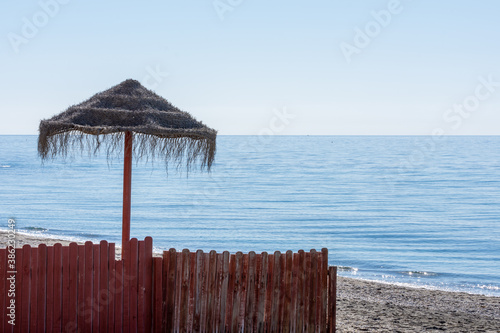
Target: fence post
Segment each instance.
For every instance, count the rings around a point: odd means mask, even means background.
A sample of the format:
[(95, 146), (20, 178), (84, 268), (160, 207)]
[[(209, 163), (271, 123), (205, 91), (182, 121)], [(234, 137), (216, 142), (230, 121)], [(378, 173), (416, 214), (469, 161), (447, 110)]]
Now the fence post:
[(327, 305), (328, 273), (328, 249), (323, 247), (321, 255), (321, 283), (320, 287), (321, 293), (321, 322), (322, 324), (320, 328), (320, 332), (327, 332)]
[(328, 314), (328, 320), (329, 332), (336, 332), (336, 295), (337, 273), (337, 266), (329, 266), (329, 281)]
[(147, 333), (151, 332), (153, 320), (153, 315), (152, 311), (153, 303), (153, 287), (152, 289), (153, 281), (153, 241), (152, 237), (146, 237), (144, 241), (145, 242), (146, 260), (146, 276), (145, 287), (146, 291), (145, 298), (145, 309), (146, 315), (145, 322), (146, 324), (145, 329)]

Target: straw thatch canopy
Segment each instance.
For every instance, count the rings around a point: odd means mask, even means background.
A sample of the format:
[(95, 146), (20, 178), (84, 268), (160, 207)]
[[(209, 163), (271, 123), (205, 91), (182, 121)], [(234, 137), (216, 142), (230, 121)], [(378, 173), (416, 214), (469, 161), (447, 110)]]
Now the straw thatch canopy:
[(66, 156), (69, 148), (76, 148), (95, 153), (104, 146), (109, 155), (116, 150), (121, 150), (121, 143), (125, 132), (129, 131), (134, 134), (134, 156), (147, 158), (157, 156), (164, 158), (168, 167), (169, 162), (175, 161), (180, 165), (185, 162), (188, 168), (196, 161), (200, 161), (201, 167), (210, 168), (214, 159), (216, 148), (216, 131), (206, 126), (192, 117), (189, 113), (180, 110), (171, 104), (165, 99), (145, 88), (137, 81), (129, 79), (107, 90), (97, 94), (86, 101), (70, 107), (64, 112), (49, 119), (40, 121), (38, 148), (40, 156), (44, 159), (58, 155)]

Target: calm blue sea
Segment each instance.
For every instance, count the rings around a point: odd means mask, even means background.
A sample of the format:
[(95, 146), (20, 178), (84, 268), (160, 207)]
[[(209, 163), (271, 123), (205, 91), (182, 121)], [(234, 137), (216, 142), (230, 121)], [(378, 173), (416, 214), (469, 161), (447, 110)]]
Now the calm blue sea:
[[(329, 248), (329, 264), (340, 266), (339, 275), (403, 284), (500, 296), (500, 137), (447, 137), (439, 139), (429, 137), (371, 136), (219, 136), (216, 162), (211, 173), (190, 173), (170, 171), (168, 177), (161, 161), (134, 164), (132, 200), (132, 237), (153, 236), (155, 249), (182, 248), (224, 251), (276, 251)], [(16, 218), (18, 231), (74, 239), (108, 240), (119, 243), (121, 239), (122, 163), (119, 158), (108, 162), (106, 156), (90, 157), (77, 155), (66, 160), (49, 161), (42, 165), (36, 151), (37, 136), (0, 136), (0, 228), (6, 229), (8, 218)]]

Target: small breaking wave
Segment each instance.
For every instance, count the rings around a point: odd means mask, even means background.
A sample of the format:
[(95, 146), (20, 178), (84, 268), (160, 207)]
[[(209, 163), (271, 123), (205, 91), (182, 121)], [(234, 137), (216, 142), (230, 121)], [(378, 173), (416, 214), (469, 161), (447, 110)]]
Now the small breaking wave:
[(357, 272), (358, 270), (358, 268), (347, 266), (337, 266), (337, 270), (339, 271), (348, 272)]
[(21, 231), (36, 232), (45, 232), (49, 230), (49, 229), (41, 227), (40, 227), (28, 226), (30, 227), (25, 227), (18, 229)]
[(439, 274), (434, 272), (418, 271), (402, 271), (397, 273), (410, 276), (415, 276), (419, 277), (428, 276), (428, 277), (432, 276), (436, 276)]
[(102, 236), (101, 235), (92, 233), (78, 233), (78, 237), (80, 237), (82, 239), (97, 239)]

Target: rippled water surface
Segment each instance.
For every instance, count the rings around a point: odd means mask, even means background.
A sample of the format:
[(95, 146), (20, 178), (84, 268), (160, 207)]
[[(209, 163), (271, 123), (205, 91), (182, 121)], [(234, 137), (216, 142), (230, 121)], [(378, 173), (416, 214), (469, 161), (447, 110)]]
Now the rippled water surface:
[[(216, 163), (210, 174), (194, 172), (188, 175), (171, 171), (167, 175), (161, 162), (134, 164), (132, 200), (132, 236), (140, 238), (151, 235), (157, 250), (168, 248), (241, 251), (276, 251), (329, 248), (329, 264), (341, 266), (339, 274), (362, 278), (500, 296), (500, 137), (370, 137), (302, 136), (265, 137), (249, 136), (219, 136)], [(121, 241), (122, 164), (119, 158), (109, 164), (105, 156), (90, 157), (77, 155), (71, 159), (50, 161), (42, 165), (36, 153), (36, 136), (0, 136), (0, 194), (1, 228), (7, 227), (7, 218), (17, 218), (18, 231), (80, 239)]]

